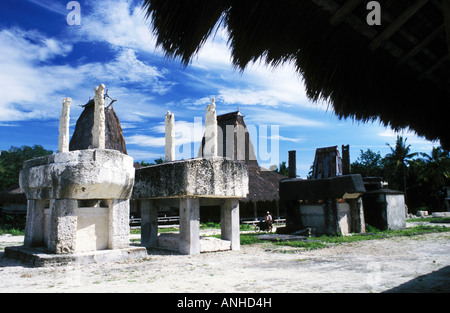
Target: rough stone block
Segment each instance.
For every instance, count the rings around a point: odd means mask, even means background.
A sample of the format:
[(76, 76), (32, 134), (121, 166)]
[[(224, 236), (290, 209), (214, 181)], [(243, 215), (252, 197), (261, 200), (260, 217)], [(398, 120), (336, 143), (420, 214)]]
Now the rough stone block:
[(237, 162), (220, 157), (212, 157), (214, 158), (202, 159), (202, 158), (171, 162), (165, 163), (136, 170), (136, 175), (132, 198), (139, 199), (148, 199), (186, 197), (199, 197), (243, 198), (247, 196), (248, 192), (248, 172), (247, 168), (243, 163)]
[(134, 170), (132, 158), (115, 150), (108, 150), (91, 149), (87, 150), (80, 150), (63, 153), (59, 153), (31, 160), (24, 162), (23, 170), (20, 173), (20, 185), (23, 189), (28, 199), (125, 199), (130, 198), (134, 182)]
[(362, 193), (366, 192), (361, 176), (358, 174), (351, 174), (353, 175), (336, 176), (336, 177), (320, 179), (286, 179), (280, 181), (280, 198), (283, 200), (304, 200), (327, 199), (350, 198), (357, 198)]

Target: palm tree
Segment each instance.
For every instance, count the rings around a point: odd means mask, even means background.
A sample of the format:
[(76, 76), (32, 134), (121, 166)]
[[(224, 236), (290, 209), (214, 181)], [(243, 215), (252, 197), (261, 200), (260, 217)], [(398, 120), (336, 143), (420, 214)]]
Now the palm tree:
[(444, 150), (440, 147), (433, 147), (431, 155), (425, 153), (421, 153), (424, 164), (421, 169), (419, 176), (424, 182), (429, 184), (433, 191), (434, 196), (436, 200), (436, 204), (439, 205), (439, 190), (444, 187), (449, 183), (450, 175), (450, 161), (449, 152)]
[(384, 159), (386, 172), (386, 176), (390, 177), (392, 182), (396, 183), (398, 179), (402, 179), (403, 183), (403, 190), (405, 194), (405, 202), (407, 198), (407, 193), (406, 178), (409, 166), (412, 158), (418, 155), (418, 153), (410, 153), (410, 145), (406, 145), (407, 138), (403, 139), (403, 136), (397, 135), (396, 143), (394, 149), (390, 144), (386, 143), (391, 149), (391, 153), (387, 154)]

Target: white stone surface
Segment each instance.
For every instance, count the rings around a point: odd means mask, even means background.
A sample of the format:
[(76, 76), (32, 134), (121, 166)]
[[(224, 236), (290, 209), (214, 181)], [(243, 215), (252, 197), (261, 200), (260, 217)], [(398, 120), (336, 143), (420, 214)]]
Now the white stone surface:
[(174, 114), (169, 111), (168, 111), (166, 115), (165, 116), (165, 161), (167, 162), (174, 161), (175, 159), (175, 121)]
[(105, 149), (105, 124), (104, 101), (104, 95), (105, 85), (100, 83), (100, 86), (95, 87), (95, 95), (94, 100), (95, 104), (94, 115), (93, 138), (93, 142), (92, 144), (94, 148)]
[(248, 179), (248, 170), (245, 164), (219, 157), (212, 157), (208, 159), (202, 158), (170, 162), (139, 169), (136, 172), (136, 176), (132, 199), (150, 199), (167, 198), (188, 197), (192, 196), (210, 198), (245, 198), (249, 192)]
[(83, 207), (76, 210), (77, 222), (76, 243), (74, 251), (75, 253), (82, 252), (93, 251), (107, 249), (109, 245), (109, 229), (108, 220), (109, 222), (108, 213), (109, 209), (104, 207)]
[(133, 158), (118, 151), (114, 150), (106, 150), (91, 149), (87, 150), (78, 150), (65, 153), (60, 153), (24, 162), (24, 167), (20, 174), (19, 183), (24, 190), (28, 199), (128, 199), (131, 194), (134, 181), (134, 175)]
[(62, 113), (60, 117), (59, 130), (59, 132), (58, 153), (63, 152), (68, 152), (69, 150), (69, 140), (70, 142), (69, 133), (70, 110), (70, 107), (72, 99), (68, 97), (63, 99), (62, 106)]

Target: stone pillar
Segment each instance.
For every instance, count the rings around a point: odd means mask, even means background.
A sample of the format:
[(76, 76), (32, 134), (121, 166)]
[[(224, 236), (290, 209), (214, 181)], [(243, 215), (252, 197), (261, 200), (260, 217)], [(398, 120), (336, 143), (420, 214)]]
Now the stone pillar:
[(148, 248), (157, 246), (158, 228), (158, 208), (156, 205), (154, 200), (142, 199), (141, 202), (141, 245)]
[(349, 199), (345, 200), (350, 204), (351, 222), (351, 232), (360, 233), (365, 233), (365, 223), (363, 206), (363, 202), (361, 197), (359, 197), (355, 199)]
[(239, 226), (240, 222), (239, 211), (239, 199), (226, 199), (224, 204), (221, 207), (221, 239), (231, 241), (231, 250), (240, 250), (240, 230)]
[(94, 100), (95, 104), (94, 115), (93, 138), (92, 147), (100, 149), (105, 149), (105, 124), (104, 101), (104, 93), (105, 85), (100, 83), (100, 87), (95, 87), (95, 96)]
[(198, 198), (180, 198), (180, 204), (179, 209), (180, 213), (179, 252), (183, 254), (199, 254), (200, 252), (199, 217), (200, 206)]
[(290, 151), (289, 150), (288, 168), (289, 178), (295, 178), (297, 177), (296, 168), (296, 151), (294, 150)]
[(129, 236), (130, 232), (129, 219), (129, 199), (114, 199), (109, 201), (108, 205), (109, 207), (109, 240), (108, 249), (120, 249), (125, 248), (129, 246)]
[(44, 237), (45, 233), (44, 224), (45, 226), (44, 203), (46, 201), (40, 200), (33, 200), (27, 200), (27, 221), (25, 229), (24, 245), (28, 247), (43, 246), (44, 244)]
[(50, 204), (49, 238), (47, 243), (49, 252), (57, 254), (64, 254), (75, 253), (76, 246), (75, 248), (77, 228), (77, 221), (76, 210), (78, 206), (78, 201), (73, 199), (51, 199)]
[(285, 200), (280, 204), (285, 208), (286, 214), (286, 228), (289, 232), (293, 232), (303, 228), (302, 220), (300, 212), (300, 202), (297, 200)]
[(338, 230), (338, 215), (337, 217), (338, 209), (338, 205), (339, 205), (336, 199), (326, 199), (323, 203), (325, 219), (326, 234), (336, 234)]
[(205, 143), (203, 151), (203, 157), (207, 158), (209, 157), (213, 157), (218, 155), (218, 140), (217, 119), (215, 107), (215, 99), (213, 98), (211, 104), (207, 106), (206, 114), (205, 119)]
[(343, 175), (347, 175), (351, 174), (351, 170), (350, 157), (349, 145), (342, 145), (342, 173)]
[(58, 153), (64, 152), (68, 152), (69, 150), (69, 129), (70, 111), (70, 107), (72, 99), (68, 97), (64, 99), (63, 100), (63, 104), (62, 113), (60, 117), (59, 132)]
[(167, 113), (165, 117), (165, 161), (167, 162), (176, 160), (175, 159), (175, 137), (174, 114), (169, 111), (167, 111)]

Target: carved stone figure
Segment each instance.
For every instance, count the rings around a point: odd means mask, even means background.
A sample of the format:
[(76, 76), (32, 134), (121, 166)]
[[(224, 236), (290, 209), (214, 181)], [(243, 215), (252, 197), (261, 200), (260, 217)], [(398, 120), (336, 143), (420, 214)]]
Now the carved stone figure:
[(174, 161), (175, 159), (175, 128), (174, 124), (175, 122), (174, 118), (174, 114), (167, 110), (167, 114), (165, 116), (165, 161), (167, 162)]
[(203, 157), (207, 158), (217, 156), (218, 154), (218, 139), (217, 120), (215, 100), (213, 97), (211, 104), (207, 106), (206, 114), (205, 119), (205, 144), (203, 152)]
[(60, 118), (59, 131), (58, 153), (64, 152), (68, 152), (69, 150), (69, 129), (70, 111), (70, 107), (72, 99), (68, 97), (63, 99), (62, 104), (62, 113)]
[(95, 99), (94, 97), (95, 105), (94, 117), (93, 138), (93, 148), (105, 149), (105, 124), (104, 101), (104, 95), (105, 85), (100, 83), (100, 86), (95, 87)]

